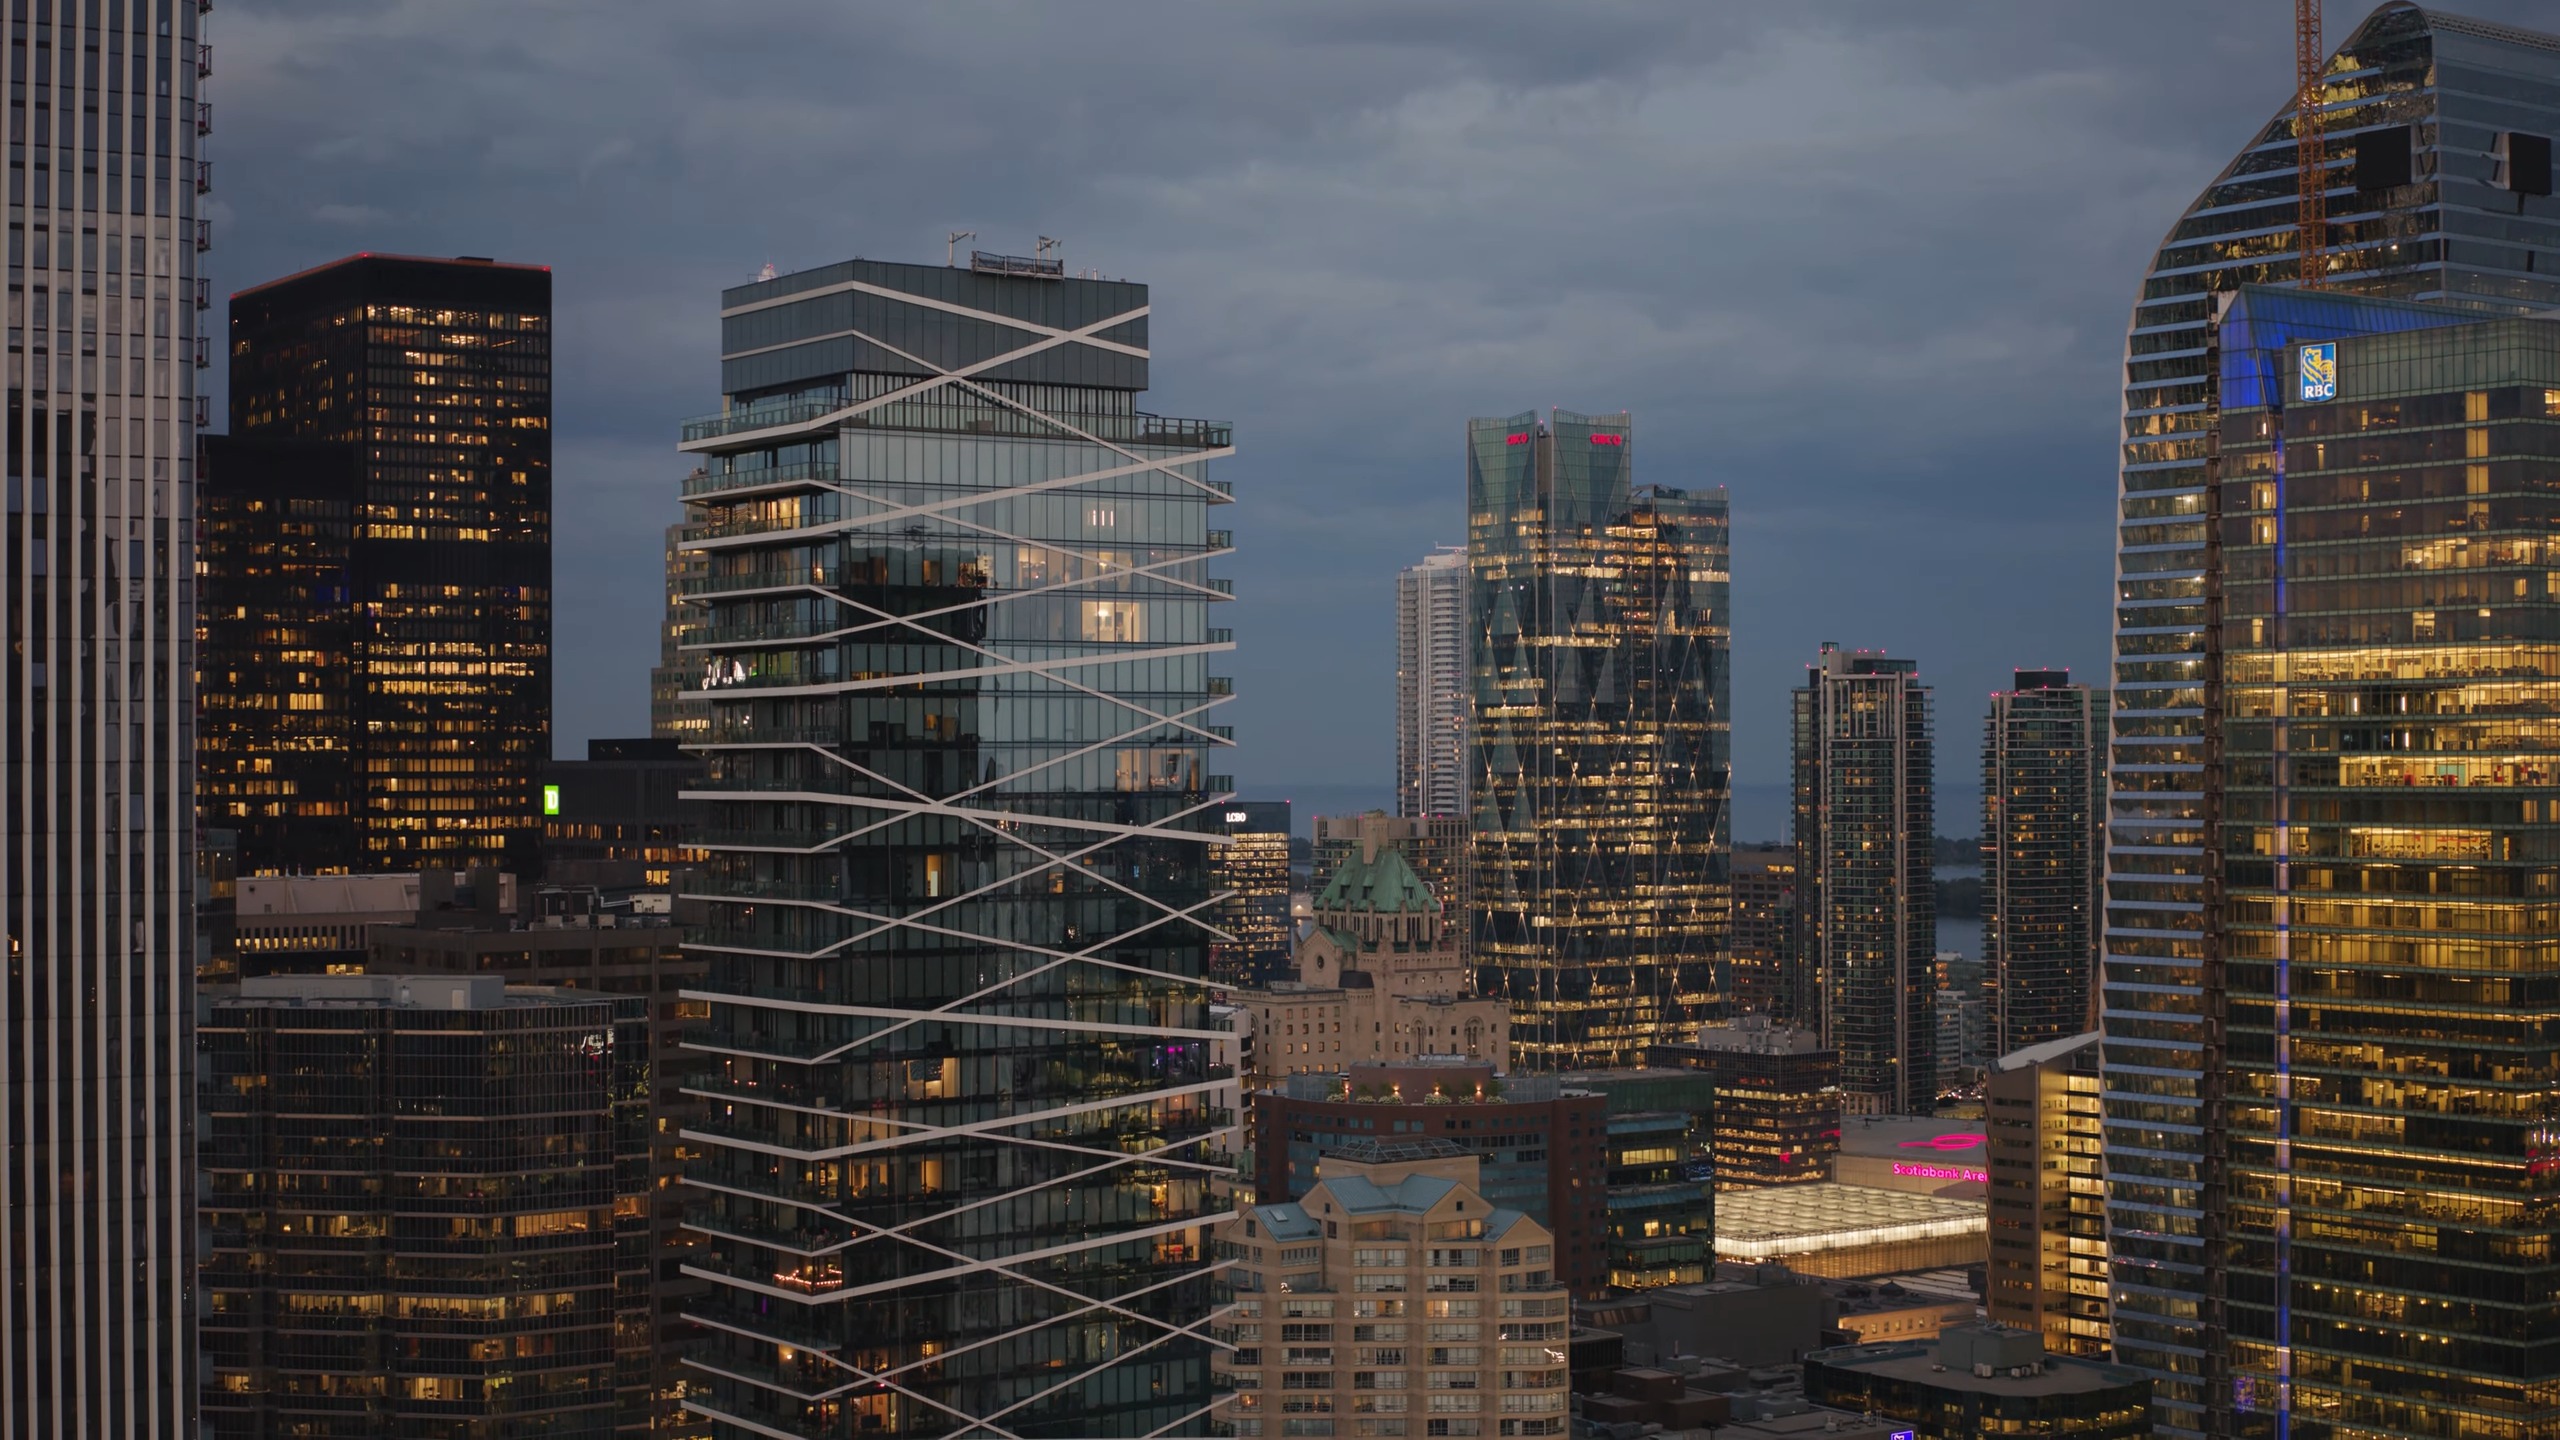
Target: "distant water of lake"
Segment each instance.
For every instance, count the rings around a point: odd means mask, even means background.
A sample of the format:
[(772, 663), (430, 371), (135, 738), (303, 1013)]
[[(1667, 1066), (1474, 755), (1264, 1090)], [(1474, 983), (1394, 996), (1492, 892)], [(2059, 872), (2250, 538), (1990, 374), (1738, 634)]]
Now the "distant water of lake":
[[(1983, 925), (1979, 916), (1955, 917), (1941, 915), (1936, 923), (1936, 949), (1941, 952), (1954, 951), (1977, 961), (1983, 957)], [(1980, 880), (1982, 873), (1980, 866), (1939, 866), (1935, 875), (1942, 882), (1964, 879)]]

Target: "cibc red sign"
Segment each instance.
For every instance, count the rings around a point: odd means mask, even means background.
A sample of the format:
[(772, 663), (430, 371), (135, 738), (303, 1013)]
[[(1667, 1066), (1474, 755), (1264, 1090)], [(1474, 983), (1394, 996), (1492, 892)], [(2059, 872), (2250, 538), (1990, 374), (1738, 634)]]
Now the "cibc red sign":
[(1508, 446), (1523, 446), (1530, 443), (1532, 436), (1526, 433), (1508, 435), (1506, 442)]
[(1593, 433), (1590, 438), (1590, 443), (1595, 446), (1620, 447), (1625, 444), (1625, 436), (1620, 434), (1604, 433)]

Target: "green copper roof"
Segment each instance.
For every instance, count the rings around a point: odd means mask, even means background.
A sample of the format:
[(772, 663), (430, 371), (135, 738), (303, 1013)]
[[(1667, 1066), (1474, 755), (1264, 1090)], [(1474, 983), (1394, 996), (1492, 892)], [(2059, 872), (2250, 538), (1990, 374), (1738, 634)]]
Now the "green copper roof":
[(1336, 870), (1314, 905), (1317, 912), (1412, 914), (1438, 913), (1440, 905), (1428, 886), (1412, 869), (1399, 850), (1391, 846), (1380, 846), (1374, 861), (1363, 861), (1356, 851)]

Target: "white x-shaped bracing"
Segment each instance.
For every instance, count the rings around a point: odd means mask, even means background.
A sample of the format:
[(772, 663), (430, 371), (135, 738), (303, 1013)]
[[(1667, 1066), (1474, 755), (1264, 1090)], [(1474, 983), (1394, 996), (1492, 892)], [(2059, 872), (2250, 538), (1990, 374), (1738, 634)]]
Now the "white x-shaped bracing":
[[(865, 476), (806, 480), (863, 512), (801, 528), (691, 540), (686, 549), (753, 548), (870, 532), (905, 546), (918, 525), (945, 527), (934, 539), (978, 538), (1045, 551), (1048, 578), (1028, 588), (996, 588), (966, 604), (902, 616), (852, 599), (813, 575), (721, 592), (721, 599), (782, 591), (816, 592), (836, 607), (838, 624), (789, 640), (689, 640), (683, 648), (701, 653), (912, 635), (933, 654), (961, 654), (969, 664), (875, 679), (715, 689), (693, 697), (716, 703), (988, 680), (1101, 702), (1124, 723), (1100, 739), (1064, 741), (1025, 768), (935, 797), (815, 741), (706, 740), (700, 750), (797, 748), (816, 754), (866, 793), (821, 789), (750, 792), (755, 800), (841, 807), (845, 823), (807, 845), (706, 843), (733, 853), (810, 854), (879, 841), (896, 826), (925, 816), (955, 820), (1018, 851), (1019, 867), (984, 884), (896, 914), (823, 899), (698, 895), (713, 902), (788, 907), (842, 918), (842, 935), (812, 949), (764, 950), (732, 943), (698, 946), (730, 955), (861, 960), (859, 947), (896, 933), (983, 946), (980, 982), (928, 1008), (834, 1004), (708, 989), (684, 994), (716, 1004), (838, 1017), (854, 1023), (851, 1038), (809, 1055), (692, 1041), (696, 1054), (803, 1068), (840, 1065), (919, 1025), (1125, 1037), (1209, 1046), (1226, 1037), (1220, 1030), (1086, 1022), (1062, 1015), (1002, 1013), (1014, 987), (1073, 965), (1137, 975), (1176, 986), (1199, 986), (1201, 977), (1148, 970), (1105, 954), (1137, 933), (1179, 925), (1225, 941), (1209, 917), (1226, 894), (1166, 898), (1091, 864), (1114, 844), (1168, 839), (1210, 846), (1225, 837), (1184, 826), (1229, 796), (1209, 796), (1166, 818), (1130, 824), (1007, 808), (1024, 775), (1122, 746), (1229, 744), (1201, 720), (1227, 695), (1166, 709), (1109, 691), (1084, 673), (1099, 667), (1234, 648), (1228, 641), (1183, 645), (1126, 644), (1079, 654), (1020, 657), (930, 626), (956, 614), (1133, 578), (1206, 605), (1224, 595), (1178, 570), (1223, 549), (1121, 565), (1108, 544), (1018, 535), (971, 513), (1028, 495), (1160, 473), (1209, 504), (1227, 495), (1191, 472), (1232, 448), (1170, 449), (1115, 442), (1010, 398), (972, 378), (1059, 345), (1085, 345), (1143, 357), (1144, 349), (1098, 337), (1149, 312), (1143, 306), (1068, 330), (857, 282), (832, 286), (974, 318), (1037, 337), (999, 355), (948, 370), (854, 329), (851, 334), (930, 373), (914, 383), (809, 420), (688, 443), (686, 450), (726, 449), (833, 431), (885, 407), (951, 389), (1032, 418), (1056, 440), (1093, 448), (1100, 462), (1072, 474), (905, 504), (865, 490)], [(807, 1242), (727, 1231), (705, 1215), (695, 1230), (798, 1262), (892, 1248), (941, 1262), (891, 1279), (812, 1293), (709, 1267), (685, 1267), (736, 1298), (795, 1307), (801, 1339), (762, 1333), (736, 1319), (754, 1305), (696, 1315), (709, 1328), (810, 1354), (832, 1379), (813, 1390), (773, 1369), (696, 1357), (693, 1367), (732, 1386), (803, 1404), (887, 1390), (910, 1404), (909, 1428), (928, 1412), (950, 1422), (946, 1436), (1018, 1440), (1007, 1420), (1114, 1367), (1185, 1337), (1222, 1345), (1205, 1331), (1216, 1311), (1168, 1320), (1148, 1314), (1137, 1302), (1215, 1269), (1198, 1253), (1116, 1293), (1090, 1294), (1033, 1271), (1093, 1251), (1187, 1234), (1195, 1248), (1215, 1216), (1184, 1215), (1029, 1249), (990, 1239), (947, 1244), (931, 1236), (945, 1221), (1044, 1189), (1109, 1183), (1131, 1166), (1209, 1176), (1226, 1174), (1234, 1120), (1209, 1114), (1233, 1081), (1215, 1078), (953, 1123), (838, 1109), (829, 1096), (703, 1083), (686, 1090), (705, 1105), (818, 1118), (841, 1143), (781, 1145), (726, 1128), (685, 1130), (687, 1142), (794, 1165), (889, 1157), (916, 1146), (1001, 1146), (1070, 1157), (1064, 1170), (1020, 1189), (959, 1195), (923, 1214), (885, 1225), (839, 1206), (687, 1176), (690, 1189), (789, 1207), (801, 1216)], [(885, 1367), (850, 1358), (861, 1337), (811, 1347), (827, 1310), (984, 1273), (1053, 1297), (1062, 1309), (1023, 1327)], [(976, 1414), (919, 1383), (918, 1372), (1039, 1329), (1109, 1316), (1124, 1336), (1108, 1357)], [(1025, 886), (1046, 890), (1061, 871), (1137, 904), (1143, 918), (1133, 926), (1048, 947), (965, 928), (973, 904)], [(740, 1433), (797, 1438), (805, 1433), (729, 1409), (717, 1389), (687, 1406)], [(1203, 1421), (1217, 1400), (1205, 1402), (1155, 1433), (1177, 1434)], [(1161, 1142), (1123, 1149), (1115, 1117)], [(738, 800), (738, 790), (695, 790), (687, 800)], [(761, 304), (807, 300), (819, 289)]]

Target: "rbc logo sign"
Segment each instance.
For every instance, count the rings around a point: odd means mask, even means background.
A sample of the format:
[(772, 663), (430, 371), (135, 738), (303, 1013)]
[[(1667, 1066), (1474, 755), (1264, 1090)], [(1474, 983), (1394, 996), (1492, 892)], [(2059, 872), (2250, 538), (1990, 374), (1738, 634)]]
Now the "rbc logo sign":
[(2299, 354), (2299, 376), (2298, 399), (2304, 402), (2336, 400), (2338, 380), (2336, 345), (2334, 341), (2301, 346)]

